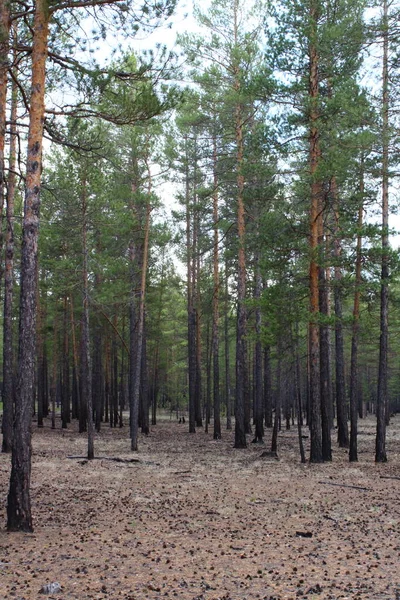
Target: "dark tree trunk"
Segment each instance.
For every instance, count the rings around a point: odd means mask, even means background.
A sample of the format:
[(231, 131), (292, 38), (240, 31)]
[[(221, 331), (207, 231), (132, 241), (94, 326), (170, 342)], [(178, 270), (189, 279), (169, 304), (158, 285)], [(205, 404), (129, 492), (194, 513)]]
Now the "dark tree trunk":
[(282, 348), (280, 340), (278, 346), (278, 354), (277, 377), (277, 387), (275, 401), (275, 411), (271, 444), (271, 452), (276, 453), (278, 448), (278, 435), (279, 429), (281, 408), (282, 386)]
[(211, 419), (211, 394), (212, 378), (211, 374), (212, 356), (212, 345), (210, 342), (210, 323), (208, 319), (207, 323), (206, 334), (206, 390), (204, 411), (205, 413), (205, 433), (209, 433), (209, 426)]
[(81, 370), (82, 402), (85, 406), (86, 410), (87, 431), (88, 451), (87, 456), (89, 460), (94, 459), (94, 434), (93, 411), (92, 388), (92, 375), (90, 345), (89, 310), (89, 290), (88, 267), (88, 258), (89, 254), (87, 240), (88, 225), (87, 188), (86, 175), (84, 174), (82, 178), (82, 194), (81, 198), (82, 204), (82, 215), (83, 219), (82, 228), (82, 242), (83, 264), (82, 274), (83, 296), (82, 331), (82, 366)]
[(297, 425), (299, 446), (301, 461), (302, 464), (306, 463), (306, 459), (302, 435), (302, 398), (301, 393), (300, 370), (299, 341), (298, 343), (298, 324), (297, 322), (295, 328), (296, 338), (294, 345), (294, 355), (293, 359), (294, 365), (293, 369), (294, 381), (295, 403), (295, 410), (297, 414)]
[(79, 371), (78, 356), (75, 327), (74, 315), (73, 302), (72, 295), (70, 295), (70, 312), (71, 332), (72, 342), (73, 360), (72, 383), (72, 419), (80, 419), (80, 384), (78, 375)]
[(188, 161), (189, 161), (187, 146), (188, 141), (185, 135), (186, 153), (186, 170), (185, 177), (186, 195), (185, 199), (186, 203), (186, 250), (187, 272), (187, 302), (188, 324), (188, 384), (189, 406), (189, 433), (195, 433), (196, 420), (195, 419), (195, 401), (196, 379), (196, 344), (195, 340), (196, 326), (196, 321), (193, 303), (193, 250), (190, 211), (190, 186)]
[(214, 243), (213, 250), (213, 311), (212, 334), (213, 375), (214, 424), (214, 430), (213, 435), (214, 439), (221, 439), (220, 400), (220, 381), (219, 358), (219, 288), (220, 284), (219, 279), (219, 236), (218, 223), (219, 219), (218, 202), (218, 188), (217, 165), (217, 149), (216, 138), (214, 134), (213, 139), (213, 169), (214, 173), (213, 210)]
[(103, 400), (103, 384), (102, 361), (102, 342), (100, 329), (100, 325), (96, 324), (93, 335), (93, 375), (92, 382), (93, 402), (95, 426), (96, 431), (100, 433), (101, 427), (102, 408)]
[(150, 434), (149, 417), (149, 393), (148, 378), (147, 355), (147, 346), (146, 335), (144, 334), (143, 342), (142, 355), (141, 378), (141, 432), (146, 435)]
[(38, 410), (37, 414), (38, 422), (38, 427), (43, 428), (44, 404), (44, 398), (46, 385), (45, 378), (46, 371), (45, 370), (45, 361), (44, 357), (45, 349), (42, 341), (42, 347), (41, 352), (39, 357), (38, 372), (38, 377), (37, 375), (38, 383), (38, 392), (37, 396), (38, 402)]
[(63, 344), (62, 376), (61, 389), (61, 412), (62, 428), (66, 430), (67, 425), (70, 421), (70, 380), (69, 357), (68, 319), (68, 298), (66, 295), (64, 299), (63, 332), (64, 337)]
[[(2, 431), (3, 435), (2, 446), (2, 452), (9, 453), (12, 449), (13, 410), (14, 402), (14, 362), (13, 339), (13, 327), (12, 323), (13, 309), (14, 263), (14, 205), (16, 185), (17, 131), (17, 85), (14, 80), (12, 87), (12, 99), (10, 133), (10, 148), (9, 171), (7, 193), (5, 257), (5, 274), (3, 332), (3, 384), (2, 389), (3, 411)], [(0, 146), (0, 196), (3, 192), (3, 177), (2, 164), (4, 157)], [(5, 89), (0, 92), (0, 107), (3, 100), (2, 96), (6, 93)], [(0, 59), (0, 73), (3, 59), (7, 57), (5, 53)], [(0, 40), (0, 52), (3, 45)], [(0, 17), (0, 23), (4, 19)], [(4, 127), (1, 121), (0, 127)], [(4, 111), (0, 110), (0, 114)]]
[(361, 201), (358, 213), (358, 232), (357, 237), (356, 260), (355, 289), (354, 295), (351, 352), (350, 383), (350, 420), (351, 424), (350, 433), (350, 439), (349, 458), (350, 462), (354, 462), (358, 461), (358, 385), (358, 352), (359, 330), (361, 283), (362, 249), (362, 243), (361, 230), (363, 223), (363, 203), (364, 189), (363, 158), (362, 156), (361, 165), (362, 169), (360, 191)]
[(272, 381), (270, 353), (270, 347), (266, 346), (264, 349), (264, 403), (265, 425), (268, 429), (273, 427), (272, 400)]
[(334, 296), (335, 318), (335, 347), (336, 369), (336, 404), (338, 435), (338, 446), (344, 448), (349, 448), (349, 437), (347, 421), (346, 391), (345, 386), (344, 347), (343, 335), (342, 292), (342, 272), (340, 264), (341, 256), (342, 252), (340, 234), (338, 198), (336, 182), (336, 178), (333, 178), (331, 184), (335, 215), (335, 225), (334, 254), (336, 262), (334, 273), (335, 277)]
[[(327, 462), (332, 461), (331, 438), (331, 411), (332, 401), (331, 393), (330, 358), (329, 327), (324, 322), (319, 328), (320, 338), (320, 379), (321, 407), (322, 443), (322, 452), (323, 460)], [(327, 318), (329, 314), (328, 303), (328, 294), (326, 278), (326, 272), (324, 267), (319, 267), (319, 299), (320, 313), (323, 318)]]
[(227, 259), (224, 265), (226, 265), (225, 272), (225, 304), (224, 327), (225, 362), (225, 387), (226, 401), (227, 419), (226, 424), (227, 430), (232, 430), (232, 413), (231, 390), (230, 365), (229, 344), (229, 303), (228, 276)]
[(261, 297), (261, 275), (259, 265), (259, 258), (257, 254), (255, 261), (256, 265), (256, 271), (255, 275), (256, 279), (255, 286), (255, 299), (257, 303), (255, 319), (256, 339), (254, 363), (255, 367), (254, 371), (255, 377), (255, 409), (254, 413), (255, 429), (255, 436), (253, 441), (263, 443), (264, 431), (263, 381), (262, 364), (262, 353), (261, 332), (262, 322), (260, 301)]
[(195, 389), (195, 419), (197, 427), (203, 427), (202, 418), (202, 380), (201, 357), (201, 337), (200, 314), (198, 309), (199, 303), (199, 292), (197, 292), (197, 296), (195, 313), (196, 331), (195, 339), (196, 341), (196, 366)]
[[(146, 207), (146, 212), (144, 224), (144, 237), (142, 258), (141, 265), (141, 272), (139, 293), (138, 306), (138, 318), (136, 342), (136, 355), (132, 404), (133, 406), (132, 414), (131, 443), (131, 451), (138, 451), (138, 424), (139, 402), (141, 375), (144, 331), (145, 309), (146, 280), (148, 256), (150, 220), (151, 207), (149, 203)], [(148, 200), (150, 203), (150, 193)]]

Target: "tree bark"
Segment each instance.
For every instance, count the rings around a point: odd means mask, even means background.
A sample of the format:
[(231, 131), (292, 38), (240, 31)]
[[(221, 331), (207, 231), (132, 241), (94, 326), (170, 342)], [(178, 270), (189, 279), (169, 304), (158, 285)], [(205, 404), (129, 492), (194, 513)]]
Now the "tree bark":
[(230, 363), (229, 342), (229, 296), (228, 283), (229, 279), (228, 272), (228, 262), (225, 258), (225, 304), (224, 327), (225, 355), (225, 385), (226, 403), (227, 417), (226, 424), (227, 430), (232, 430), (232, 414), (231, 391)]
[(20, 530), (28, 532), (33, 531), (30, 495), (31, 461), (31, 422), (34, 393), (36, 341), (37, 266), (37, 250), (39, 227), (39, 218), (44, 110), (45, 72), (49, 23), (49, 16), (46, 0), (36, 0), (33, 30), (31, 96), (30, 101), (27, 168), (23, 222), (22, 231), (23, 239), (22, 243), (19, 335), (18, 368), (15, 403), (14, 431), (12, 453), (12, 463), (7, 510), (7, 530), (12, 531)]
[(388, 227), (389, 205), (389, 107), (388, 48), (389, 44), (388, 33), (388, 1), (384, 0), (383, 5), (383, 96), (382, 104), (383, 120), (382, 138), (383, 142), (382, 171), (382, 249), (381, 272), (381, 293), (380, 326), (379, 362), (378, 379), (377, 402), (377, 423), (376, 438), (375, 461), (379, 463), (387, 461), (386, 448), (386, 414), (388, 398), (388, 323), (389, 301), (388, 285), (389, 273), (389, 236)]
[(188, 384), (189, 406), (189, 433), (195, 433), (195, 428), (196, 424), (195, 417), (195, 397), (196, 375), (196, 355), (195, 332), (196, 328), (195, 315), (193, 301), (193, 279), (192, 268), (193, 270), (191, 225), (190, 212), (190, 194), (189, 171), (188, 160), (189, 162), (188, 149), (188, 140), (186, 135), (185, 137), (186, 152), (185, 183), (186, 223), (186, 249), (187, 271), (187, 302), (188, 324)]
[(82, 276), (83, 294), (82, 335), (82, 373), (81, 377), (82, 393), (82, 400), (86, 407), (88, 452), (87, 456), (90, 461), (94, 458), (94, 434), (93, 411), (92, 388), (92, 371), (90, 347), (89, 306), (88, 252), (87, 235), (88, 227), (87, 218), (88, 220), (87, 201), (86, 176), (84, 175), (82, 183), (82, 215), (83, 219), (82, 228), (82, 242), (83, 264)]
[(349, 462), (358, 462), (358, 395), (358, 353), (359, 331), (360, 309), (361, 283), (362, 251), (362, 239), (363, 211), (364, 180), (363, 167), (363, 158), (362, 156), (361, 166), (362, 170), (361, 174), (360, 197), (360, 204), (358, 214), (358, 226), (356, 254), (355, 290), (354, 294), (351, 351), (350, 382), (350, 420), (351, 424), (350, 431)]
[(334, 241), (334, 253), (335, 259), (334, 276), (335, 280), (334, 293), (335, 321), (335, 347), (336, 369), (336, 402), (338, 437), (338, 443), (341, 448), (349, 448), (349, 437), (347, 419), (344, 356), (343, 323), (342, 298), (342, 272), (340, 264), (341, 256), (342, 252), (340, 234), (338, 197), (337, 192), (336, 178), (333, 176), (331, 186), (334, 205), (335, 224), (334, 227), (335, 234)]
[(214, 175), (213, 186), (213, 217), (214, 235), (213, 258), (213, 311), (212, 334), (213, 375), (214, 418), (214, 430), (213, 435), (214, 439), (221, 439), (220, 400), (220, 382), (219, 359), (219, 258), (219, 238), (218, 221), (219, 217), (218, 210), (218, 187), (217, 164), (217, 147), (216, 138), (214, 134), (213, 139), (213, 171)]
[(261, 274), (259, 264), (259, 257), (257, 252), (255, 259), (255, 299), (257, 303), (256, 307), (255, 322), (256, 335), (255, 356), (255, 420), (255, 435), (254, 442), (262, 443), (264, 435), (264, 422), (263, 389), (262, 356), (261, 329), (262, 323), (261, 308), (260, 304), (262, 283)]
[(141, 276), (140, 293), (138, 306), (139, 310), (138, 318), (136, 342), (136, 355), (133, 394), (133, 408), (132, 412), (133, 426), (131, 436), (131, 451), (138, 451), (138, 425), (139, 403), (140, 384), (141, 374), (144, 324), (145, 297), (148, 251), (149, 240), (150, 218), (151, 209), (149, 196), (146, 208), (146, 213), (144, 229), (144, 236), (142, 270)]
[[(3, 409), (3, 415), (2, 430), (3, 434), (2, 447), (2, 452), (9, 453), (12, 449), (13, 410), (14, 400), (14, 374), (13, 327), (12, 323), (13, 309), (14, 265), (14, 206), (16, 186), (17, 133), (17, 85), (14, 81), (12, 86), (10, 140), (9, 170), (7, 196), (5, 254), (5, 273), (4, 306), (3, 337), (3, 385), (2, 389)], [(2, 101), (3, 89), (0, 93), (0, 119), (2, 108)], [(3, 189), (2, 176), (0, 172), (1, 194)], [(16, 42), (16, 26), (13, 33)], [(4, 50), (0, 41), (0, 53)], [(0, 59), (0, 74), (2, 68)], [(0, 89), (3, 84), (0, 79)], [(0, 146), (0, 161), (2, 160)]]
[(320, 177), (318, 170), (321, 157), (318, 124), (319, 113), (318, 106), (319, 91), (318, 70), (319, 59), (316, 45), (318, 13), (316, 1), (312, 0), (310, 12), (311, 33), (309, 43), (309, 56), (310, 60), (309, 83), (310, 114), (309, 119), (310, 130), (309, 135), (311, 190), (310, 225), (310, 261), (309, 274), (310, 296), (309, 345), (309, 361), (310, 379), (309, 383), (310, 403), (310, 462), (316, 463), (323, 462), (320, 381), (320, 350), (319, 327), (319, 289), (318, 272), (319, 262), (318, 257), (320, 221), (322, 217), (321, 205), (322, 189)]
[[(244, 149), (242, 106), (238, 100), (235, 109), (236, 170), (237, 196), (237, 224), (238, 242), (237, 307), (236, 365), (236, 391), (235, 414), (235, 448), (247, 448), (245, 414), (246, 407), (247, 355), (246, 343), (247, 325), (247, 318), (245, 302), (246, 294), (246, 268), (245, 245), (245, 219), (244, 196), (244, 176), (243, 171)], [(235, 44), (237, 44), (238, 26), (238, 0), (234, 0), (234, 21)], [(239, 95), (241, 87), (239, 66), (235, 66), (234, 92)]]

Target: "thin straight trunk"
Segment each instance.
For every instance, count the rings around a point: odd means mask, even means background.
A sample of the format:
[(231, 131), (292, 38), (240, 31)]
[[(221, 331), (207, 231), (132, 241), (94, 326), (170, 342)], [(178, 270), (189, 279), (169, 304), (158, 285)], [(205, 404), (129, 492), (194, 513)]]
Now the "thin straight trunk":
[(94, 430), (93, 415), (92, 392), (92, 376), (90, 346), (89, 311), (89, 292), (88, 269), (88, 253), (87, 237), (88, 225), (87, 221), (88, 217), (87, 202), (87, 187), (86, 176), (84, 176), (82, 183), (82, 215), (83, 219), (82, 230), (82, 242), (83, 264), (82, 276), (83, 294), (82, 334), (82, 391), (83, 401), (86, 407), (86, 411), (88, 442), (88, 452), (87, 456), (89, 460), (94, 459)]
[(134, 423), (133, 405), (136, 364), (136, 319), (135, 286), (134, 268), (133, 264), (135, 259), (135, 250), (133, 242), (130, 246), (130, 253), (132, 286), (130, 303), (129, 308), (129, 337), (130, 341), (129, 362), (129, 384), (128, 388), (129, 392), (130, 433), (131, 439), (134, 434), (134, 429), (136, 425)]
[(189, 433), (195, 433), (196, 420), (195, 419), (195, 398), (196, 376), (196, 355), (195, 332), (196, 323), (193, 302), (193, 280), (192, 271), (193, 267), (192, 254), (193, 254), (190, 213), (190, 189), (188, 159), (189, 161), (187, 145), (188, 143), (187, 136), (185, 136), (186, 152), (185, 194), (186, 210), (186, 249), (187, 271), (187, 302), (188, 324), (188, 383), (189, 405)]
[(117, 427), (119, 416), (118, 390), (118, 357), (117, 338), (116, 334), (117, 328), (117, 313), (114, 316), (114, 330), (112, 348), (112, 355), (113, 359), (112, 370), (112, 374), (113, 402), (113, 423), (114, 427)]
[(322, 196), (321, 176), (318, 172), (321, 156), (318, 125), (319, 113), (318, 105), (319, 93), (319, 85), (318, 72), (319, 60), (316, 43), (318, 22), (317, 2), (312, 0), (310, 10), (311, 33), (309, 43), (309, 55), (310, 63), (309, 72), (310, 126), (309, 134), (311, 193), (310, 220), (310, 262), (309, 273), (310, 295), (309, 341), (310, 397), (310, 462), (316, 463), (323, 462), (321, 410), (320, 367), (319, 311), (319, 260), (318, 256), (320, 223), (322, 216), (321, 204)]
[(95, 417), (95, 430), (100, 433), (101, 427), (103, 388), (102, 355), (102, 338), (99, 324), (96, 324), (93, 335), (93, 359), (92, 382), (92, 389), (93, 405)]
[(108, 338), (105, 345), (105, 356), (104, 379), (104, 422), (109, 424), (110, 420), (111, 406), (112, 403), (110, 398), (111, 396), (111, 351), (110, 346)]
[(213, 388), (214, 410), (214, 431), (213, 435), (214, 439), (221, 439), (220, 398), (220, 381), (219, 358), (219, 288), (220, 284), (219, 277), (219, 237), (218, 222), (219, 218), (218, 201), (218, 187), (217, 164), (217, 144), (215, 134), (213, 137), (213, 169), (214, 175), (213, 188), (213, 215), (214, 235), (213, 258), (213, 313), (212, 336), (213, 372)]
[(38, 360), (39, 361), (38, 370), (38, 410), (37, 414), (38, 422), (38, 427), (43, 428), (44, 407), (45, 403), (45, 397), (46, 383), (45, 379), (46, 375), (45, 360), (45, 343), (42, 339), (40, 343), (40, 348)]
[[(196, 370), (195, 383), (195, 415), (196, 427), (202, 427), (202, 411), (201, 407), (202, 391), (201, 346), (201, 328), (200, 305), (200, 288), (199, 284), (200, 272), (200, 253), (198, 250), (199, 228), (199, 212), (197, 209), (197, 195), (195, 192), (194, 197), (194, 203), (195, 207), (193, 221), (193, 268), (192, 272), (193, 278), (193, 283), (192, 285), (194, 301), (195, 323), (196, 364), (195, 365)], [(195, 160), (195, 181), (196, 183), (197, 160)]]
[[(320, 383), (321, 405), (322, 443), (322, 454), (324, 462), (328, 462), (332, 460), (331, 438), (331, 406), (332, 402), (331, 393), (330, 362), (329, 329), (327, 324), (323, 322), (319, 328), (320, 354)], [(328, 292), (325, 266), (321, 265), (318, 270), (319, 288), (319, 301), (320, 315), (325, 319), (329, 317), (328, 300)], [(322, 219), (320, 219), (320, 223), (319, 246), (322, 252), (323, 241)]]
[(297, 416), (297, 425), (299, 446), (301, 461), (302, 464), (306, 463), (306, 459), (302, 435), (302, 401), (301, 392), (300, 369), (299, 342), (299, 331), (298, 322), (296, 322), (295, 327), (295, 335), (296, 335), (294, 347), (295, 350), (293, 359), (294, 361), (294, 377), (295, 397), (295, 401)]
[[(9, 62), (9, 41), (11, 24), (10, 15), (10, 7), (11, 3), (7, 0), (0, 0), (0, 255), (2, 254), (3, 244), (3, 215), (5, 184), (6, 180), (5, 175), (5, 148), (6, 128), (7, 106), (7, 85)], [(0, 281), (2, 274), (0, 269)]]
[(120, 391), (119, 414), (119, 428), (123, 428), (123, 411), (125, 407), (126, 394), (125, 393), (125, 350), (124, 346), (125, 342), (125, 312), (122, 317), (122, 337), (123, 343), (121, 349), (121, 360), (120, 383)]
[[(235, 448), (247, 448), (245, 414), (246, 410), (247, 374), (247, 350), (246, 345), (247, 323), (247, 315), (245, 303), (246, 293), (246, 267), (245, 244), (245, 223), (243, 163), (244, 157), (243, 122), (242, 107), (238, 99), (235, 109), (235, 115), (234, 119), (235, 129), (236, 155), (237, 212), (238, 256), (237, 291), (237, 319), (236, 352), (236, 391), (235, 414)], [(234, 0), (234, 42), (236, 48), (238, 31), (238, 0)], [(234, 80), (234, 91), (239, 96), (241, 88), (239, 67), (235, 65)]]
[(147, 356), (147, 343), (145, 329), (146, 331), (146, 314), (143, 319), (145, 319), (144, 328), (143, 344), (141, 356), (142, 363), (141, 370), (141, 389), (140, 393), (141, 397), (141, 433), (147, 435), (150, 433), (149, 418), (149, 392), (148, 379)]
[(50, 386), (51, 409), (51, 428), (55, 430), (56, 408), (57, 384), (57, 377), (58, 355), (58, 326), (57, 311), (54, 317), (53, 328), (53, 337), (52, 360), (51, 387)]
[(209, 429), (209, 425), (211, 420), (211, 389), (212, 385), (211, 381), (212, 359), (212, 344), (210, 344), (210, 320), (207, 321), (206, 340), (206, 388), (205, 411), (205, 433), (208, 433)]
[(272, 398), (272, 384), (271, 361), (270, 355), (271, 351), (269, 345), (264, 348), (264, 403), (265, 425), (268, 428), (273, 428)]
[(229, 299), (228, 280), (229, 282), (227, 259), (225, 261), (225, 310), (224, 321), (225, 355), (225, 383), (226, 403), (227, 417), (226, 426), (227, 430), (232, 430), (232, 413), (231, 392), (230, 369), (229, 337)]
[(68, 297), (66, 294), (64, 298), (63, 317), (63, 333), (64, 337), (63, 344), (63, 366), (62, 364), (63, 371), (61, 391), (61, 405), (62, 427), (65, 429), (70, 421), (70, 379), (69, 356), (68, 318)]
[(158, 376), (158, 372), (160, 352), (161, 332), (161, 323), (165, 282), (165, 250), (163, 247), (162, 256), (162, 264), (160, 282), (160, 286), (159, 305), (157, 319), (157, 335), (155, 343), (154, 361), (153, 382), (152, 413), (152, 425), (156, 425), (157, 421), (157, 400), (159, 387)]
[(47, 346), (44, 341), (43, 348), (43, 416), (48, 418), (49, 412), (49, 384), (48, 369)]
[(342, 322), (343, 318), (342, 305), (342, 270), (340, 264), (342, 251), (340, 235), (339, 214), (339, 202), (337, 190), (336, 178), (333, 176), (331, 184), (332, 195), (333, 197), (335, 222), (334, 229), (334, 252), (335, 260), (334, 275), (335, 279), (334, 294), (335, 320), (335, 347), (336, 369), (336, 404), (338, 435), (338, 443), (341, 448), (349, 448), (349, 436), (347, 418), (345, 379), (344, 352), (343, 327)]
[(358, 353), (359, 333), (360, 309), (361, 283), (362, 251), (363, 202), (364, 192), (364, 159), (362, 155), (361, 162), (360, 200), (360, 204), (358, 212), (356, 259), (355, 286), (353, 310), (352, 338), (351, 343), (350, 391), (350, 422), (351, 424), (350, 431), (349, 462), (358, 462), (357, 436), (358, 437)]
[(278, 344), (278, 354), (277, 377), (277, 388), (275, 400), (275, 411), (273, 429), (271, 443), (271, 452), (277, 452), (278, 446), (278, 434), (280, 427), (281, 402), (282, 392), (282, 346), (281, 339), (279, 339)]
[(196, 426), (201, 427), (203, 426), (202, 419), (202, 363), (201, 358), (202, 354), (201, 337), (201, 318), (199, 308), (199, 292), (197, 292), (197, 296), (195, 313), (196, 329), (196, 334), (195, 338), (196, 342), (196, 375), (195, 398), (195, 404)]
[(379, 463), (387, 461), (386, 448), (386, 414), (388, 399), (388, 323), (389, 301), (388, 283), (389, 279), (389, 236), (388, 227), (389, 205), (389, 101), (388, 56), (389, 37), (388, 30), (388, 1), (384, 0), (383, 5), (383, 95), (382, 103), (383, 121), (382, 137), (383, 141), (382, 172), (382, 248), (381, 271), (381, 294), (379, 362), (377, 399), (377, 421), (376, 438), (375, 461)]
[(254, 413), (255, 429), (255, 437), (253, 441), (263, 443), (264, 431), (263, 383), (262, 362), (262, 356), (261, 329), (262, 325), (261, 308), (260, 304), (262, 283), (261, 274), (259, 264), (259, 257), (257, 252), (255, 259), (255, 297), (256, 303), (255, 328), (256, 337), (255, 356), (254, 360), (255, 366), (255, 409)]
[(74, 419), (79, 418), (80, 402), (80, 386), (78, 374), (79, 372), (79, 368), (78, 351), (76, 339), (76, 330), (75, 325), (74, 314), (73, 301), (72, 294), (69, 295), (70, 301), (70, 314), (71, 330), (72, 340), (73, 362), (73, 390), (72, 413), (72, 418)]
[[(3, 435), (2, 446), (2, 452), (10, 453), (12, 449), (13, 412), (14, 398), (14, 363), (13, 340), (13, 327), (12, 323), (13, 309), (14, 265), (14, 206), (16, 186), (17, 133), (17, 84), (13, 80), (12, 92), (9, 170), (7, 197), (6, 222), (5, 257), (5, 278), (4, 301), (3, 334), (3, 384), (2, 389), (3, 411), (2, 431)], [(0, 177), (1, 193), (3, 192), (2, 173)], [(2, 109), (2, 98), (0, 97), (0, 116)], [(16, 43), (16, 24), (14, 30), (14, 38)], [(0, 58), (0, 73), (2, 68), (1, 64), (2, 58)], [(2, 161), (1, 150), (0, 146), (0, 162)], [(2, 50), (2, 45), (0, 41), (0, 54)], [(0, 96), (4, 94), (2, 89)], [(0, 79), (0, 90), (2, 84)]]
[(145, 227), (145, 235), (143, 247), (143, 254), (141, 280), (140, 289), (138, 322), (137, 326), (135, 371), (134, 375), (133, 402), (131, 434), (131, 451), (138, 451), (138, 429), (139, 399), (141, 372), (144, 324), (145, 295), (147, 268), (149, 239), (150, 217), (151, 210), (150, 201), (150, 192), (146, 208)]
[(33, 531), (30, 494), (31, 464), (31, 420), (33, 407), (35, 372), (36, 336), (37, 266), (37, 256), (39, 224), (40, 191), (41, 183), (44, 110), (45, 72), (49, 23), (49, 12), (46, 0), (36, 0), (33, 26), (32, 71), (28, 140), (27, 173), (25, 183), (25, 196), (22, 232), (22, 247), (20, 281), (20, 305), (18, 370), (15, 400), (15, 410), (12, 455), (12, 463), (7, 508), (7, 530), (12, 531), (20, 530), (28, 532)]

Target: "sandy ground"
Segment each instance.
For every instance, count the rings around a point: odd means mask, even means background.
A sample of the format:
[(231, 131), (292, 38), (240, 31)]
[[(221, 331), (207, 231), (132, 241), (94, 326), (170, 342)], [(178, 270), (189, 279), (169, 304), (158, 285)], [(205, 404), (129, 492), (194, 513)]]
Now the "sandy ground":
[[(33, 447), (32, 498), (35, 531), (31, 535), (8, 533), (4, 529), (10, 456), (0, 455), (0, 600), (33, 600), (46, 597), (60, 600), (113, 599), (135, 600), (171, 598), (194, 600), (275, 600), (316, 599), (400, 600), (400, 416), (395, 417), (387, 433), (388, 464), (374, 465), (374, 419), (361, 422), (359, 463), (348, 465), (346, 451), (335, 448), (333, 463), (321, 465), (300, 465), (295, 430), (281, 432), (279, 439), (279, 460), (260, 457), (265, 448), (250, 444), (247, 450), (233, 450), (231, 432), (223, 431), (223, 441), (213, 441), (211, 433), (187, 434), (187, 426), (167, 420), (152, 428), (150, 436), (140, 439), (140, 453), (130, 454), (127, 430), (111, 430), (105, 425), (94, 446), (98, 456), (131, 459), (135, 457), (140, 462), (88, 461), (66, 457), (85, 455), (86, 439), (73, 430), (34, 429)], [(44, 596), (39, 592), (44, 585), (55, 582), (61, 584), (61, 591)], [(265, 438), (268, 450), (270, 431)]]

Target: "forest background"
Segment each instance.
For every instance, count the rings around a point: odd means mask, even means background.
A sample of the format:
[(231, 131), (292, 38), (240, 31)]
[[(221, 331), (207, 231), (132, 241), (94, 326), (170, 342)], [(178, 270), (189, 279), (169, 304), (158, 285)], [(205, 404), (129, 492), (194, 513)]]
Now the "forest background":
[[(357, 461), (357, 423), (370, 412), (377, 416), (375, 461), (386, 462), (386, 427), (399, 407), (398, 286), (398, 252), (390, 247), (389, 213), (396, 213), (397, 148), (398, 6), (393, 1), (372, 6), (360, 0), (330, 0), (243, 4), (237, 0), (214, 0), (206, 11), (194, 10), (200, 32), (179, 34), (177, 51), (172, 53), (160, 42), (145, 52), (133, 52), (129, 36), (158, 28), (175, 10), (175, 2), (138, 4), (100, 1), (38, 2), (31, 4), (1, 2), (1, 50), (0, 147), (4, 264), (2, 452), (13, 452), (8, 509), (8, 529), (32, 529), (30, 501), (31, 425), (34, 412), (40, 428), (47, 418), (67, 429), (72, 418), (78, 420), (80, 433), (88, 432), (88, 458), (94, 458), (94, 429), (122, 426), (129, 410), (131, 450), (138, 450), (139, 428), (147, 434), (161, 407), (188, 419), (189, 433), (212, 424), (214, 439), (222, 438), (221, 420), (234, 430), (234, 447), (246, 448), (250, 432), (254, 442), (263, 443), (266, 427), (272, 430), (271, 452), (276, 452), (278, 430), (298, 423), (301, 461), (305, 461), (301, 425), (310, 428), (310, 462), (332, 461), (332, 443), (349, 449), (349, 460)], [(161, 205), (161, 188), (172, 190), (177, 204), (170, 221)], [(95, 47), (114, 37), (110, 59), (97, 62)], [(185, 266), (185, 275), (173, 265), (178, 255)]]

